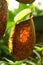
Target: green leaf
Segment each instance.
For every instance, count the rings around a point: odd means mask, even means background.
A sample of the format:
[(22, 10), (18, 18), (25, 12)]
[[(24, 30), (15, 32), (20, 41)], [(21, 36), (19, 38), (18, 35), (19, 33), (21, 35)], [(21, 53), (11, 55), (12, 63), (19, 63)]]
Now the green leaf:
[(28, 8), (27, 4), (19, 3), (19, 9), (18, 10), (20, 11), (25, 9)]
[(10, 64), (9, 62), (4, 61), (0, 61), (0, 65), (12, 65), (14, 64)]
[(41, 47), (35, 46), (35, 49), (40, 52), (41, 51), (43, 51), (43, 47)]
[(3, 53), (9, 54), (9, 50), (8, 47), (4, 46), (5, 45), (0, 45), (0, 52), (5, 52)]
[(37, 61), (36, 65), (41, 65), (42, 64), (40, 60), (38, 61)]
[(13, 64), (16, 65), (22, 65), (24, 63), (21, 61), (17, 61)]

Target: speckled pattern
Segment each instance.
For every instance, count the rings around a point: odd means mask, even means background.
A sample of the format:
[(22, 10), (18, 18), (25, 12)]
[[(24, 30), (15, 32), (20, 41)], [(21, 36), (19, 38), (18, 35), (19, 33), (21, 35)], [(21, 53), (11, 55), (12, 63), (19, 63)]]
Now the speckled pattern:
[[(12, 34), (10, 35), (10, 38), (9, 38), (9, 48), (11, 48), (12, 50), (11, 52), (12, 52), (13, 55), (15, 60), (22, 60), (28, 57), (31, 55), (34, 47), (34, 43), (35, 43), (35, 29), (34, 29), (34, 24), (33, 21), (31, 19), (24, 21), (18, 24), (17, 24), (13, 27), (13, 30), (11, 31)], [(30, 27), (30, 33), (29, 34), (30, 34), (29, 36), (25, 42), (22, 42), (20, 41), (20, 30), (22, 29), (23, 31), (25, 28), (27, 29), (28, 27)], [(10, 44), (10, 41), (12, 41), (12, 43)], [(12, 44), (12, 48), (10, 46)], [(29, 31), (28, 32), (29, 32)], [(23, 33), (24, 34), (24, 33)], [(13, 48), (13, 49), (12, 49)]]
[(15, 0), (21, 3), (29, 4), (34, 2), (36, 0)]
[(7, 16), (8, 8), (6, 0), (0, 0), (0, 40), (3, 36), (6, 28), (7, 20)]

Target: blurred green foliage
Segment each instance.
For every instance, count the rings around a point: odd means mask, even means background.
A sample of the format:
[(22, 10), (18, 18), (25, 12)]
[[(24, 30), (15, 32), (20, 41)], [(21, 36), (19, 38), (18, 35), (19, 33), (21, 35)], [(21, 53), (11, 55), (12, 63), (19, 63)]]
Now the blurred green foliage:
[[(42, 65), (42, 62), (43, 62), (42, 53), (43, 52), (43, 42), (41, 42), (36, 44), (35, 43), (34, 50), (33, 50), (33, 53), (32, 56), (30, 56), (29, 58), (26, 59), (21, 61), (15, 61), (15, 60), (14, 61), (12, 55), (10, 55), (9, 50), (7, 46), (4, 46), (7, 45), (8, 42), (9, 36), (10, 35), (10, 32), (12, 27), (14, 25), (15, 22), (14, 22), (14, 18), (17, 15), (17, 13), (26, 8), (31, 8), (32, 9), (32, 13), (35, 17), (37, 15), (43, 14), (43, 11), (39, 10), (36, 6), (33, 5), (33, 4), (31, 4), (27, 6), (26, 4), (20, 4), (19, 8), (18, 9), (14, 9), (14, 11), (8, 11), (8, 22), (7, 23), (6, 31), (4, 36), (3, 39), (0, 40), (0, 65)], [(26, 16), (24, 19), (28, 16)], [(40, 43), (42, 43), (41, 45)], [(4, 45), (4, 44), (6, 44)]]

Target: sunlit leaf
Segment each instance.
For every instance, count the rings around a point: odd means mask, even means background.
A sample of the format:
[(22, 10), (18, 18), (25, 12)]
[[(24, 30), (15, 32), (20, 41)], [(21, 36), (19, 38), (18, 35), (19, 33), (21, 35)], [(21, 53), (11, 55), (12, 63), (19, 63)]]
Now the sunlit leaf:
[(16, 65), (22, 65), (24, 63), (21, 61), (17, 61), (13, 64)]
[(35, 49), (38, 51), (43, 51), (43, 47), (39, 48), (41, 47), (35, 46)]

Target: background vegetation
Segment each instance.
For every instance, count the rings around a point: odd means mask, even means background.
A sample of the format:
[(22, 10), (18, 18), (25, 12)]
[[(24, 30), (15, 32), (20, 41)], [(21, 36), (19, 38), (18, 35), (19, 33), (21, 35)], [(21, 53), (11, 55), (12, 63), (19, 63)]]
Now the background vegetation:
[[(8, 10), (8, 20), (5, 34), (3, 38), (3, 39), (0, 40), (0, 65), (43, 65), (43, 42), (38, 40), (35, 45), (34, 47), (33, 54), (31, 56), (24, 60), (20, 61), (15, 61), (11, 55), (9, 54), (9, 50), (7, 46), (4, 45), (7, 45), (10, 33), (12, 27), (14, 23), (14, 18), (18, 13), (19, 12), (24, 9), (27, 8), (31, 8), (32, 10), (33, 17), (34, 16), (38, 16), (43, 15), (43, 10), (40, 10), (39, 8), (32, 4), (28, 5), (28, 6), (24, 4), (20, 4), (19, 8), (18, 9), (14, 9), (13, 11)], [(36, 33), (37, 33), (37, 32), (36, 31)], [(42, 33), (43, 33), (43, 32), (42, 31)]]

